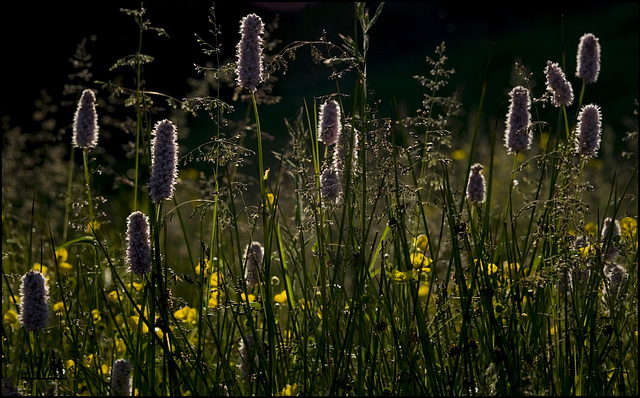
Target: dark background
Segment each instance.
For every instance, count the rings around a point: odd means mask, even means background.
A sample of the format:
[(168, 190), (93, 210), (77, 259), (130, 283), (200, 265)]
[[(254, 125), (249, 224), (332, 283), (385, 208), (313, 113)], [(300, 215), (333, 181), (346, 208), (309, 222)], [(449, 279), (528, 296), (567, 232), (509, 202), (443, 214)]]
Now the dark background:
[[(629, 129), (628, 120), (634, 110), (633, 99), (638, 97), (638, 2), (605, 2), (597, 4), (562, 4), (526, 3), (522, 6), (510, 7), (484, 2), (453, 2), (385, 3), (380, 19), (370, 32), (371, 47), (368, 66), (369, 84), (382, 109), (389, 109), (395, 99), (410, 117), (421, 106), (424, 90), (412, 76), (428, 74), (427, 56), (433, 56), (436, 45), (446, 41), (449, 68), (457, 70), (444, 93), (458, 92), (464, 109), (460, 119), (471, 118), (478, 102), (492, 45), (485, 111), (488, 118), (505, 117), (507, 94), (514, 84), (513, 65), (517, 60), (534, 72), (535, 95), (540, 96), (544, 90), (543, 70), (547, 60), (562, 63), (562, 53), (566, 50), (566, 73), (578, 97), (581, 83), (575, 76), (575, 58), (579, 37), (586, 32), (595, 33), (602, 45), (602, 66), (598, 83), (588, 86), (586, 103), (597, 102), (602, 108), (604, 120), (615, 132), (617, 142)], [(2, 117), (9, 116), (11, 126), (19, 125), (29, 134), (34, 103), (45, 89), (53, 102), (61, 101), (63, 87), (73, 69), (69, 60), (81, 39), (88, 38), (87, 50), (92, 57), (94, 80), (110, 81), (119, 73), (129, 72), (122, 68), (109, 72), (109, 68), (116, 60), (137, 51), (138, 28), (131, 17), (118, 10), (122, 8), (139, 9), (139, 2), (107, 1), (68, 3), (4, 1), (1, 7), (2, 45)], [(199, 77), (193, 63), (203, 65), (209, 60), (196, 41), (195, 33), (207, 40), (213, 40), (208, 20), (211, 3), (196, 1), (144, 3), (151, 26), (165, 28), (171, 39), (145, 32), (142, 52), (155, 57), (155, 61), (145, 67), (146, 88), (181, 98), (188, 92), (187, 78)], [(354, 36), (353, 3), (262, 3), (222, 2), (215, 5), (217, 21), (221, 28), (222, 60), (234, 60), (240, 18), (254, 11), (268, 24), (279, 13), (279, 27), (272, 36), (281, 41), (275, 53), (294, 40), (318, 40), (325, 30), (327, 39), (337, 44), (343, 44), (337, 33)], [(335, 91), (335, 83), (327, 80), (329, 68), (312, 64), (303, 51), (298, 60), (292, 61), (287, 75), (280, 75), (273, 93), (285, 98), (280, 104), (265, 108), (263, 129), (278, 137), (281, 130), (285, 136), (282, 119), (291, 117), (304, 103)], [(70, 125), (74, 109), (66, 109), (58, 114), (58, 128)], [(241, 119), (246, 105), (233, 103)], [(345, 84), (341, 91), (349, 94), (353, 88)], [(133, 86), (131, 73), (123, 82)], [(369, 3), (370, 15), (379, 3)], [(465, 126), (453, 134), (465, 134)], [(62, 136), (70, 142), (70, 134)]]

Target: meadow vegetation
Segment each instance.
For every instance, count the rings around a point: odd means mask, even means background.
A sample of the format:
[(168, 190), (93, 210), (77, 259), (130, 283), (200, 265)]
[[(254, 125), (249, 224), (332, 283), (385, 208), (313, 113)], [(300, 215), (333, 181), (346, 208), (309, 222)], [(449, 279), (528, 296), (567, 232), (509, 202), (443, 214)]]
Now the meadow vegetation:
[[(199, 69), (202, 80), (189, 82), (193, 90), (184, 99), (149, 90), (143, 71), (154, 57), (144, 54), (145, 42), (167, 34), (148, 20), (144, 8), (121, 11), (138, 25), (137, 50), (111, 66), (132, 78), (97, 81), (90, 72), (91, 57), (80, 42), (65, 93), (77, 111), (66, 136), (54, 136), (45, 147), (31, 148), (25, 132), (3, 121), (2, 358), (3, 395), (626, 395), (638, 395), (637, 99), (627, 99), (635, 127), (617, 145), (624, 148), (616, 169), (602, 168), (601, 146), (613, 140), (602, 104), (589, 90), (598, 83), (602, 53), (596, 33), (564, 38), (566, 54), (550, 53), (547, 65), (513, 65), (514, 84), (504, 96), (503, 113), (491, 116), (491, 131), (479, 131), (490, 79), (476, 82), (482, 89), (475, 118), (459, 143), (456, 117), (464, 106), (448, 83), (456, 78), (444, 42), (426, 56), (424, 76), (415, 76), (415, 89), (425, 93), (421, 108), (404, 114), (395, 103), (380, 103), (368, 85), (369, 36), (385, 6), (373, 9), (355, 2), (353, 32), (341, 32), (339, 44), (326, 39), (280, 43), (270, 40), (273, 27), (254, 13), (242, 18), (234, 62), (221, 62), (234, 53), (220, 46), (216, 10), (210, 12), (211, 36), (197, 39), (210, 61)], [(286, 132), (287, 142), (282, 151), (266, 151), (264, 117), (272, 102), (296, 100), (277, 96), (278, 77), (297, 66), (300, 52), (312, 53), (313, 67), (332, 71), (323, 92), (308, 92), (295, 115), (282, 115), (279, 129)], [(195, 137), (188, 121), (205, 116), (211, 128)], [(27, 193), (21, 187), (28, 180), (37, 182), (39, 190)], [(577, 70), (566, 69), (566, 57), (577, 60)], [(478, 67), (492, 69), (490, 52)], [(193, 148), (184, 145), (186, 135), (200, 142)], [(235, 87), (231, 99), (221, 95), (224, 87)], [(108, 151), (106, 147), (121, 147), (122, 158)], [(55, 107), (44, 98), (41, 109)]]

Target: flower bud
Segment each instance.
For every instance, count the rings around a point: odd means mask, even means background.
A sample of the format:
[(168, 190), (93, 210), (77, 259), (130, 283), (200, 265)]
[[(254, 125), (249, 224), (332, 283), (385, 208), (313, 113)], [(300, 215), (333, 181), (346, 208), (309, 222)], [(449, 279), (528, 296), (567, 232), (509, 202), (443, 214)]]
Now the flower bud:
[(600, 47), (598, 39), (592, 33), (586, 33), (580, 39), (577, 55), (577, 67), (576, 76), (582, 79), (588, 83), (593, 83), (597, 80), (600, 68)]
[(147, 273), (151, 272), (151, 257), (150, 234), (148, 219), (146, 215), (141, 212), (137, 211), (130, 214), (127, 220), (127, 233), (126, 237), (128, 244), (126, 256), (126, 261), (129, 265), (129, 271), (134, 273), (140, 277)]
[(596, 105), (590, 104), (583, 106), (578, 116), (578, 124), (576, 130), (576, 153), (583, 157), (596, 157), (600, 145), (602, 128), (601, 127), (601, 115), (600, 108)]
[(505, 136), (505, 144), (509, 154), (521, 152), (529, 148), (531, 143), (532, 138), (530, 130), (531, 119), (530, 110), (531, 103), (528, 89), (521, 86), (517, 86), (509, 93), (510, 97), (510, 104), (507, 116)]
[(111, 381), (112, 389), (112, 395), (127, 396), (131, 396), (131, 377), (132, 367), (130, 362), (124, 359), (118, 359), (113, 364)]
[(36, 271), (32, 270), (23, 275), (20, 291), (21, 312), (19, 318), (22, 325), (27, 331), (41, 331), (46, 325), (49, 315), (48, 302), (48, 289), (44, 275)]
[(262, 272), (262, 265), (264, 253), (264, 249), (260, 243), (255, 241), (248, 245), (245, 251), (246, 253), (246, 257), (245, 278), (247, 286), (251, 289), (258, 285), (259, 280), (258, 276), (258, 272)]
[(481, 173), (483, 166), (479, 163), (475, 163), (471, 168), (471, 173), (469, 177), (467, 188), (467, 200), (477, 203), (482, 203), (485, 201), (486, 191), (485, 177)]
[(163, 200), (169, 199), (173, 196), (174, 188), (177, 177), (178, 162), (177, 161), (178, 150), (177, 139), (177, 132), (175, 127), (171, 121), (165, 119), (156, 123), (153, 133), (154, 137), (152, 144), (152, 158), (151, 173), (149, 183), (149, 195), (153, 202), (157, 203)]
[(564, 73), (558, 63), (553, 63), (549, 60), (545, 69), (547, 91), (553, 93), (553, 98), (552, 103), (557, 107), (562, 105), (567, 106), (571, 105), (573, 102), (573, 90), (571, 84), (567, 81)]
[(320, 178), (321, 194), (321, 198), (326, 201), (335, 202), (338, 198), (340, 192), (339, 177), (338, 173), (334, 171), (330, 168), (326, 168), (323, 172)]
[(97, 115), (95, 107), (95, 94), (89, 89), (83, 91), (74, 116), (73, 131), (72, 144), (74, 147), (83, 148), (95, 147), (97, 145), (98, 135)]
[(238, 60), (237, 69), (237, 82), (239, 86), (246, 88), (252, 92), (255, 92), (258, 85), (264, 80), (263, 73), (263, 62), (262, 58), (263, 44), (261, 35), (264, 33), (264, 24), (259, 16), (255, 14), (249, 14), (241, 20), (241, 38), (236, 47), (236, 51)]
[(327, 145), (334, 145), (340, 138), (341, 131), (340, 112), (340, 108), (338, 104), (335, 100), (330, 100), (321, 106), (319, 115), (320, 123), (318, 127), (318, 140), (325, 143)]

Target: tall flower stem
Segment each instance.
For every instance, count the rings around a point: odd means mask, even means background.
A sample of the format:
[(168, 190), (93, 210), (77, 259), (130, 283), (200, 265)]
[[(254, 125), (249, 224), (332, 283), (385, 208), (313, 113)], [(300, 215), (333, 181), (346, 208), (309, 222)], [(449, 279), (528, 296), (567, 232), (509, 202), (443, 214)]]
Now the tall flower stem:
[(89, 225), (94, 221), (92, 201), (91, 194), (90, 185), (90, 181), (88, 167), (88, 148), (84, 147), (83, 150), (83, 157), (85, 177), (86, 187), (86, 191), (88, 200), (89, 214)]
[(67, 242), (67, 236), (69, 215), (71, 202), (71, 193), (73, 177), (74, 161), (74, 156), (75, 148), (73, 145), (71, 148), (69, 163), (68, 179), (67, 184), (67, 196), (65, 206), (65, 213), (63, 227), (63, 242)]

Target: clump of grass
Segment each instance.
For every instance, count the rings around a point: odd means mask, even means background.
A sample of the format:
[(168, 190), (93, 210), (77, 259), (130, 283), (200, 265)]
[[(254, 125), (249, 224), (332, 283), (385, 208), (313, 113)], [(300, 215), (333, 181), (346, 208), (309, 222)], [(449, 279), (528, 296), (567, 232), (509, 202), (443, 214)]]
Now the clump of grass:
[[(543, 71), (549, 82), (541, 93), (524, 74), (511, 90), (488, 138), (480, 136), (481, 105), (474, 125), (466, 168), (449, 158), (454, 135), (450, 126), (461, 105), (454, 94), (444, 92), (455, 74), (448, 66), (444, 42), (427, 61), (429, 75), (415, 77), (426, 94), (417, 115), (401, 119), (394, 103), (388, 114), (378, 108), (368, 77), (369, 33), (383, 11), (382, 3), (371, 16), (363, 3), (355, 3), (353, 36), (340, 35), (344, 43), (295, 42), (274, 57), (261, 19), (256, 13), (243, 17), (235, 62), (221, 66), (218, 45), (202, 45), (213, 59), (205, 83), (215, 94), (182, 99), (146, 90), (142, 66), (153, 59), (141, 53), (144, 31), (167, 33), (146, 21), (144, 9), (123, 11), (139, 25), (138, 51), (113, 67), (132, 66), (134, 89), (108, 81), (95, 91), (95, 102), (111, 93), (112, 106), (123, 95), (131, 141), (132, 168), (125, 185), (126, 195), (94, 201), (96, 171), (88, 166), (104, 161), (98, 146), (83, 147), (85, 205), (71, 206), (76, 182), (71, 154), (64, 217), (88, 227), (77, 230), (42, 228), (32, 200), (30, 220), (22, 226), (3, 210), (3, 245), (9, 248), (3, 264), (3, 393), (118, 395), (400, 395), (637, 394), (637, 205), (637, 168), (617, 172), (608, 186), (595, 186), (599, 199), (588, 201), (586, 161), (597, 157), (599, 142), (606, 140), (598, 105), (582, 105), (585, 98), (595, 103), (585, 85), (597, 81), (600, 49), (596, 36), (584, 35), (577, 50), (582, 91), (575, 106), (570, 84), (559, 65), (549, 61)], [(300, 112), (282, 123), (291, 138), (286, 150), (275, 155), (279, 167), (266, 167), (268, 154), (263, 152), (261, 113), (269, 111), (269, 86), (279, 67), (291, 66), (295, 51), (308, 46), (321, 66), (331, 68), (331, 88), (300, 102)], [(185, 153), (177, 133), (187, 127), (178, 110), (197, 115), (204, 110), (216, 127), (213, 135)], [(245, 116), (232, 122), (234, 108), (224, 102), (220, 84), (232, 82), (238, 106), (246, 105)], [(38, 281), (37, 317), (32, 317), (33, 294), (14, 295), (24, 274)], [(113, 224), (97, 224), (94, 210), (108, 212)], [(540, 106), (551, 100), (550, 119), (540, 119)], [(170, 109), (160, 109), (151, 99), (164, 98)], [(485, 79), (479, 104), (492, 88)], [(574, 120), (567, 117), (572, 106), (581, 111)], [(188, 167), (201, 167), (192, 178)], [(219, 34), (212, 9), (215, 40)], [(340, 78), (354, 74), (353, 82)]]

